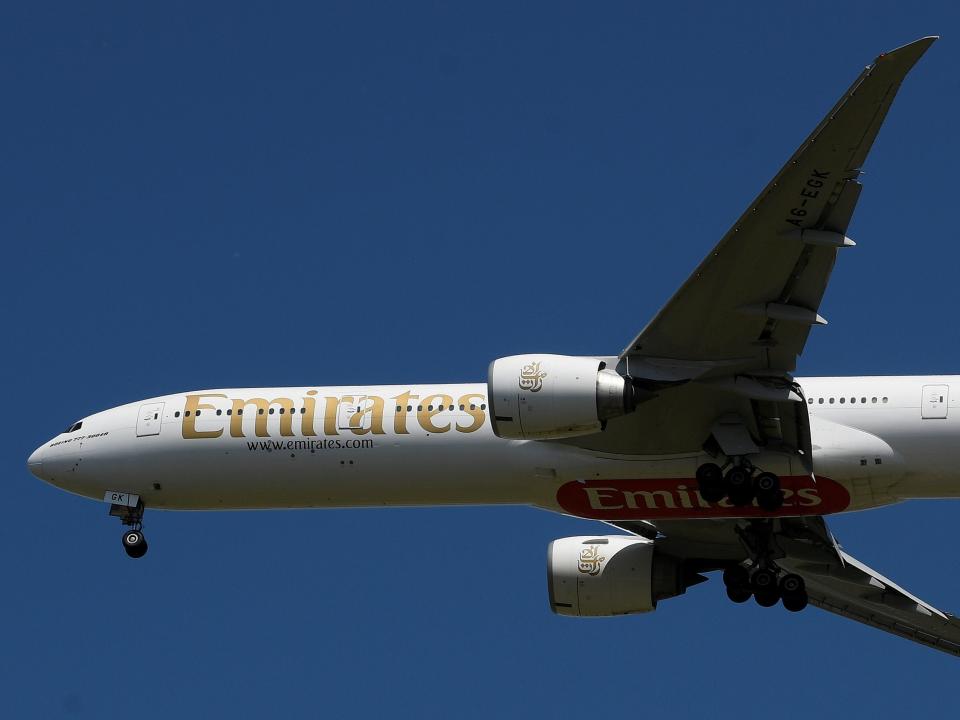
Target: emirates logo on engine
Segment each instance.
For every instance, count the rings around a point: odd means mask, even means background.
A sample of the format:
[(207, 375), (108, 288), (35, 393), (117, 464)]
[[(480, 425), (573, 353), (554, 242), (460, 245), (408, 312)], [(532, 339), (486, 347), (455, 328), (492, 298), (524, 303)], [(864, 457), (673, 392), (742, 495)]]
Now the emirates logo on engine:
[(519, 377), (519, 388), (531, 392), (537, 392), (541, 390), (543, 384), (543, 380), (547, 375), (546, 371), (541, 370), (541, 362), (539, 361), (522, 366)]
[(606, 558), (600, 554), (600, 549), (598, 545), (592, 545), (581, 550), (579, 555), (578, 570), (580, 573), (595, 576), (599, 574), (601, 570), (601, 564)]

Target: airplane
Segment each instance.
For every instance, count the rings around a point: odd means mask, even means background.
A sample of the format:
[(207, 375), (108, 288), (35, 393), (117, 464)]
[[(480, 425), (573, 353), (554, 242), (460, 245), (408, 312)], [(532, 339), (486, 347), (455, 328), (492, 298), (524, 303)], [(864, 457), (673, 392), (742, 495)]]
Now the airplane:
[(812, 605), (960, 657), (960, 619), (928, 604), (845, 552), (826, 525), (826, 515), (881, 507), (909, 499), (960, 497), (955, 471), (960, 459), (960, 376), (856, 377), (794, 377), (795, 365), (812, 328), (827, 323), (818, 311), (835, 259), (856, 245), (846, 234), (861, 191), (860, 171), (901, 82), (937, 37), (926, 37), (878, 57), (859, 77), (670, 300), (618, 355), (575, 356), (535, 353), (495, 359), (484, 383), (427, 385), (210, 389), (156, 397), (98, 412), (73, 423), (30, 455), (28, 469), (40, 479), (70, 492), (105, 502), (125, 528), (121, 543), (129, 556), (140, 559), (148, 549), (142, 526), (145, 511), (522, 504), (604, 523), (620, 532), (555, 539), (547, 550), (549, 604), (556, 614), (583, 617), (646, 613), (719, 571), (729, 600), (800, 611)]

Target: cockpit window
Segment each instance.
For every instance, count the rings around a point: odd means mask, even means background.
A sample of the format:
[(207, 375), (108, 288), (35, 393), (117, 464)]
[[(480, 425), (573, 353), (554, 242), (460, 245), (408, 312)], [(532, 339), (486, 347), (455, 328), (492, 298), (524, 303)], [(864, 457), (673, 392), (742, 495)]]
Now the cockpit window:
[(81, 429), (82, 425), (82, 421), (78, 421), (73, 424), (66, 429), (63, 433), (71, 433)]

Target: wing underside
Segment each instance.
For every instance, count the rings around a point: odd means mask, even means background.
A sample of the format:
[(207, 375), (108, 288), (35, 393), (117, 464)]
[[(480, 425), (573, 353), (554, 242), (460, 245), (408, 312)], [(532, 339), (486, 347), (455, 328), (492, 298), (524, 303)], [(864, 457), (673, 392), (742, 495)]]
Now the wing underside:
[[(925, 602), (887, 578), (840, 549), (821, 517), (791, 518), (774, 521), (774, 544), (777, 556), (776, 564), (786, 572), (796, 573), (804, 579), (810, 604), (819, 608), (956, 656), (960, 657), (960, 619)], [(621, 529), (651, 538), (655, 536), (659, 551), (686, 562), (697, 572), (750, 562), (750, 549), (743, 541), (741, 531), (748, 526), (748, 521), (728, 520), (694, 520), (686, 521), (610, 523)]]

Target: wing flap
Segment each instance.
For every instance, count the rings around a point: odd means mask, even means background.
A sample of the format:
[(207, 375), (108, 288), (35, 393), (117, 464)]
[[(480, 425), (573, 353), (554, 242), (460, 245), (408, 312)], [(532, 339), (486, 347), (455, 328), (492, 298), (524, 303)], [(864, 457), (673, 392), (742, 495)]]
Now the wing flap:
[(890, 613), (881, 613), (827, 594), (808, 591), (809, 599), (811, 604), (822, 609), (921, 644), (960, 657), (960, 621), (952, 617), (945, 620), (918, 617), (906, 620), (896, 618)]

